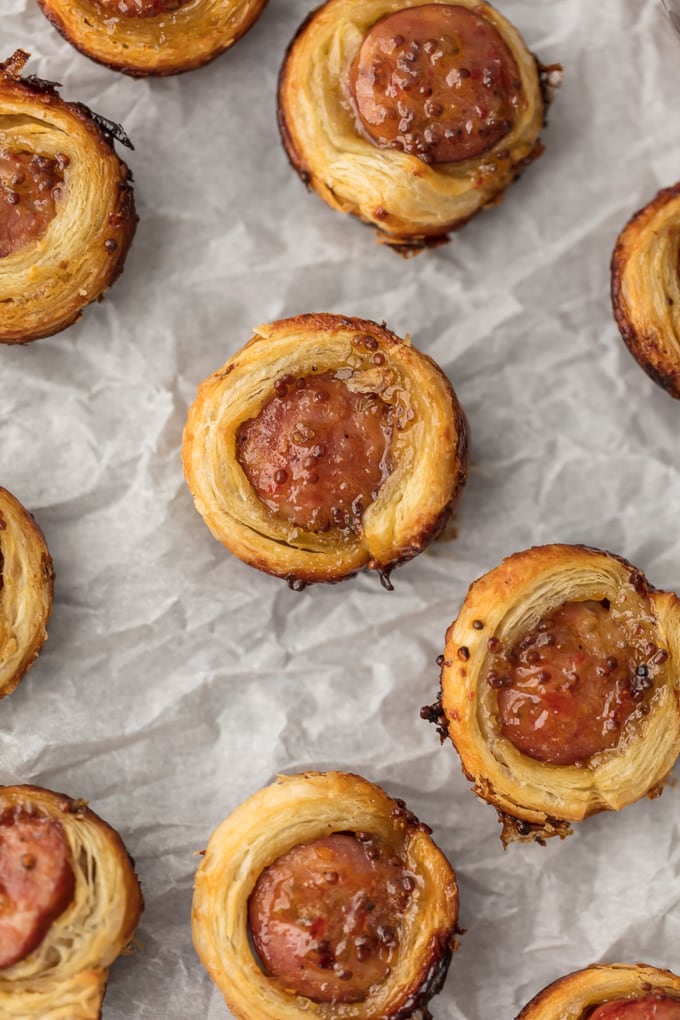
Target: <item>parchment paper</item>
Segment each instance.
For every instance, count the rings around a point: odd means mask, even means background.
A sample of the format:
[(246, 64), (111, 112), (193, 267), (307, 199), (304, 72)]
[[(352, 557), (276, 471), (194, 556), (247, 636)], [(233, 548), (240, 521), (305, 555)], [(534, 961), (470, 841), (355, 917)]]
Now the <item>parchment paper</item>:
[[(0, 482), (32, 510), (45, 533), (57, 567), (56, 596), (47, 645), (18, 690), (0, 704), (0, 782), (32, 782), (80, 797), (119, 830), (136, 861), (146, 900), (135, 953), (114, 965), (103, 1011), (104, 1020), (224, 1020), (230, 1014), (192, 951), (189, 920), (196, 854), (225, 815), (278, 772), (333, 767), (361, 773), (400, 797), (426, 822), (459, 874), (464, 939), (433, 1011), (439, 1020), (511, 1017), (546, 983), (592, 962), (644, 962), (680, 971), (680, 790), (671, 784), (661, 798), (583, 823), (567, 841), (502, 850), (495, 813), (471, 794), (455, 753), (418, 714), (438, 691), (437, 657), (470, 582), (506, 555), (543, 541), (583, 542), (623, 554), (659, 587), (680, 590), (680, 407), (641, 372), (620, 341), (609, 304), (609, 260), (616, 235), (632, 213), (680, 176), (680, 48), (657, 0), (505, 0), (498, 4), (545, 63), (562, 62), (566, 76), (543, 133), (547, 153), (510, 189), (503, 204), (470, 222), (450, 245), (406, 261), (374, 243), (371, 231), (308, 194), (287, 163), (276, 132), (275, 83), (285, 47), (314, 4), (309, 0), (271, 0), (259, 23), (233, 49), (208, 67), (177, 78), (138, 83), (88, 61), (57, 35), (32, 0), (2, 0), (2, 56), (21, 46), (34, 54), (26, 72), (63, 83), (62, 95), (123, 124), (137, 148), (126, 157), (134, 173), (140, 223), (124, 274), (105, 298), (64, 334), (0, 352)], [(453, 382), (471, 425), (473, 466), (450, 536), (395, 573), (392, 594), (373, 575), (299, 593), (237, 561), (213, 539), (193, 507), (180, 465), (181, 432), (198, 383), (238, 349), (259, 323), (306, 311), (335, 311), (385, 321), (439, 361)]]

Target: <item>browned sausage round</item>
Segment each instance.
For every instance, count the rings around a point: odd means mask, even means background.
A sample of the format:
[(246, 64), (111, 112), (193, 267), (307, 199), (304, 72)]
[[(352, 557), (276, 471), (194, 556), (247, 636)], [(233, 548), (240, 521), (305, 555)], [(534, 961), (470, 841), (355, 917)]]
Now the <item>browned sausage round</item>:
[(390, 409), (377, 395), (354, 392), (330, 372), (318, 376), (295, 379), (288, 375), (276, 381), (274, 388), (277, 394), (256, 417), (242, 424), (238, 430), (237, 443), (239, 461), (249, 480), (267, 506), (296, 526), (321, 533), (332, 528), (360, 530), (362, 513), (375, 498), (381, 483), (392, 468), (389, 459)]
[(69, 858), (69, 848), (61, 825), (57, 822), (34, 816), (20, 810), (0, 818), (0, 968), (6, 968), (23, 959), (38, 946), (46, 934), (50, 925), (64, 910), (72, 899), (74, 891), (74, 877)]
[(380, 984), (387, 975), (398, 948), (398, 918), (408, 904), (416, 879), (407, 871), (399, 858), (384, 856), (369, 835), (336, 834), (293, 848), (262, 873), (249, 900), (249, 923), (254, 945), (266, 970), (288, 989), (318, 1002), (339, 1003), (358, 1002), (365, 998), (372, 986)]
[(481, 155), (497, 144), (511, 129), (521, 101), (521, 84), (516, 62), (494, 26), (471, 9), (454, 4), (428, 4), (399, 11), (378, 21), (363, 41), (352, 71), (351, 84), (358, 115), (368, 136), (379, 146), (398, 148), (428, 163), (456, 162)]
[(64, 179), (64, 169), (68, 163), (68, 158), (64, 156), (53, 159), (28, 152), (0, 149), (0, 257), (6, 256), (43, 236), (55, 213)]
[(573, 764), (616, 744), (626, 721), (636, 709), (643, 709), (651, 696), (654, 667), (641, 661), (659, 654), (655, 645), (646, 646), (644, 635), (634, 648), (622, 624), (600, 602), (566, 602), (517, 643), (508, 653), (492, 657), (487, 683), (496, 688), (502, 733), (522, 752), (540, 761), (561, 765)]
[(589, 1020), (680, 1020), (680, 1000), (675, 998), (658, 994), (650, 994), (634, 1000), (615, 1000), (604, 1004), (596, 1009), (591, 1015)]

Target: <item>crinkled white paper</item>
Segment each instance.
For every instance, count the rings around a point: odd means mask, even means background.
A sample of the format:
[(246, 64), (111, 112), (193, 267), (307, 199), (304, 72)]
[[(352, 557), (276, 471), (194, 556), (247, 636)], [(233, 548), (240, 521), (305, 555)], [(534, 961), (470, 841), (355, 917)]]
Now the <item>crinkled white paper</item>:
[[(313, 1), (271, 0), (258, 23), (232, 50), (204, 69), (175, 78), (137, 82), (90, 62), (60, 38), (32, 0), (2, 0), (2, 56), (21, 46), (34, 54), (26, 72), (63, 83), (62, 95), (125, 125), (136, 151), (122, 154), (133, 170), (140, 221), (124, 274), (106, 296), (65, 333), (22, 347), (0, 349), (0, 482), (34, 512), (55, 559), (56, 593), (48, 643), (18, 690), (0, 704), (0, 782), (34, 782), (82, 798), (119, 830), (136, 861), (147, 903), (134, 952), (112, 968), (104, 1020), (226, 1020), (230, 1014), (194, 954), (190, 932), (191, 878), (211, 831), (235, 806), (279, 772), (329, 766), (359, 772), (387, 788), (433, 826), (436, 839), (458, 872), (464, 938), (433, 1012), (441, 1020), (512, 1017), (541, 987), (565, 973), (597, 961), (641, 961), (680, 971), (680, 790), (671, 784), (661, 798), (583, 823), (567, 841), (502, 850), (494, 811), (472, 796), (455, 753), (418, 714), (436, 695), (444, 635), (471, 581), (509, 554), (539, 542), (583, 542), (625, 555), (659, 587), (680, 590), (680, 406), (643, 375), (620, 341), (609, 302), (609, 261), (616, 235), (632, 213), (680, 176), (680, 48), (658, 0), (501, 0), (498, 4), (544, 63), (562, 62), (566, 76), (543, 133), (546, 153), (509, 191), (502, 205), (475, 218), (446, 246), (406, 261), (374, 242), (371, 231), (305, 192), (279, 145), (275, 113), (276, 78), (285, 48)], [(215, 542), (193, 507), (180, 467), (180, 434), (198, 383), (244, 344), (256, 324), (307, 311), (330, 311), (382, 320), (435, 358), (450, 376), (470, 421), (474, 462), (451, 535), (394, 574), (395, 592), (385, 592), (374, 575), (299, 592), (242, 564)]]

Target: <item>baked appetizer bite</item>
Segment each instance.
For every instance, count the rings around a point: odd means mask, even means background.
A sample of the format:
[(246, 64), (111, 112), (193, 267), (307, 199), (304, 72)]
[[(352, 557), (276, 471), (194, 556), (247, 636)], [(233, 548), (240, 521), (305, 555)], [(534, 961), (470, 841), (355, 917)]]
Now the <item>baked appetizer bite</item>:
[(54, 571), (51, 557), (43, 534), (31, 515), (11, 493), (0, 486), (0, 698), (12, 692), (35, 660), (47, 636), (46, 627), (52, 607)]
[(476, 794), (496, 807), (503, 827), (502, 842), (569, 835), (571, 824), (598, 812), (620, 809), (644, 796), (658, 796), (680, 750), (680, 602), (675, 594), (653, 590), (641, 572), (619, 557), (583, 546), (549, 545), (514, 554), (471, 585), (457, 619), (450, 626), (441, 663), (441, 700), (422, 712), (452, 739)]
[(544, 150), (539, 138), (552, 88), (559, 83), (560, 67), (541, 68), (517, 31), (490, 3), (471, 0), (328, 0), (304, 22), (288, 51), (279, 80), (279, 118), (282, 140), (291, 162), (301, 178), (335, 209), (352, 213), (378, 229), (378, 238), (406, 255), (439, 243), (481, 209), (499, 202), (508, 184)]
[(286, 579), (295, 588), (311, 582), (342, 580), (364, 567), (379, 571), (388, 588), (391, 569), (416, 555), (439, 534), (456, 503), (467, 476), (467, 426), (452, 386), (439, 366), (383, 326), (370, 321), (327, 314), (307, 314), (258, 327), (252, 339), (220, 369), (202, 383), (188, 417), (183, 440), (184, 471), (197, 508), (215, 537), (246, 563)]
[(668, 971), (641, 964), (614, 964), (610, 965), (595, 965), (563, 977), (540, 992), (520, 1013), (517, 1020), (629, 1020), (680, 1020), (680, 977)]
[(142, 897), (132, 863), (118, 834), (80, 801), (33, 786), (0, 787), (0, 891), (2, 895), (0, 918), (0, 1015), (8, 1020), (45, 1020), (49, 1017), (67, 1020), (98, 1020), (110, 966), (130, 942), (142, 910)]
[(268, 0), (38, 0), (39, 5), (49, 20), (70, 43), (93, 60), (134, 77), (165, 76), (188, 71), (206, 64), (232, 46), (257, 21)]
[(59, 97), (56, 84), (20, 75), (29, 55), (19, 50), (0, 67), (0, 343), (23, 343), (56, 333), (77, 320), (86, 305), (99, 298), (120, 273), (137, 223), (129, 170), (114, 152), (113, 138), (129, 143), (122, 129), (94, 114), (81, 104), (66, 102)]
[(196, 875), (192, 915), (194, 945), (201, 960), (238, 1020), (398, 1020), (414, 1017), (442, 987), (456, 943), (458, 896), (455, 874), (430, 837), (430, 828), (417, 820), (401, 801), (392, 799), (381, 788), (354, 774), (310, 772), (281, 777), (240, 806), (212, 835)]
[(618, 237), (612, 260), (612, 299), (614, 313), (622, 338), (633, 356), (646, 373), (673, 397), (680, 398), (680, 182), (672, 187), (660, 191), (650, 203), (634, 215)]

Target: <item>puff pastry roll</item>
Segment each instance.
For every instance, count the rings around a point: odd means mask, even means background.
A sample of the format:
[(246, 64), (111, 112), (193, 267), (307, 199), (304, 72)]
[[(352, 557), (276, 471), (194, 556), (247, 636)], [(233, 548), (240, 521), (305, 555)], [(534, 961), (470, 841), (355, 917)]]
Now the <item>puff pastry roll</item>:
[(0, 916), (0, 1015), (7, 1020), (98, 1020), (110, 966), (132, 938), (142, 910), (142, 897), (132, 863), (118, 834), (80, 801), (34, 786), (0, 787), (0, 889), (3, 895)]
[(450, 626), (441, 663), (441, 701), (423, 712), (451, 737), (476, 794), (496, 807), (503, 826), (503, 842), (568, 835), (571, 824), (600, 811), (618, 810), (646, 795), (657, 796), (680, 751), (680, 602), (675, 594), (653, 590), (640, 571), (615, 555), (580, 546), (549, 545), (514, 554), (471, 585), (457, 619)]
[(18, 50), (0, 69), (0, 343), (22, 343), (56, 333), (77, 320), (86, 305), (99, 298), (120, 273), (137, 223), (129, 170), (113, 150), (113, 135), (127, 141), (123, 131), (79, 104), (62, 101), (54, 84), (20, 74), (29, 55)]
[(338, 581), (367, 566), (380, 572), (388, 587), (390, 570), (416, 555), (442, 530), (467, 477), (467, 430), (464, 416), (451, 385), (441, 369), (430, 359), (384, 327), (370, 321), (327, 314), (309, 314), (260, 326), (246, 346), (201, 385), (188, 417), (183, 440), (184, 471), (197, 507), (213, 534), (246, 563), (283, 578), (296, 587), (316, 581)]
[(279, 117), (282, 139), (292, 165), (304, 181), (335, 209), (352, 213), (377, 228), (378, 238), (406, 255), (447, 240), (447, 235), (483, 208), (497, 203), (517, 174), (544, 151), (539, 136), (553, 87), (559, 84), (560, 67), (541, 68), (515, 28), (488, 3), (469, 0), (329, 0), (305, 21), (289, 48), (279, 80)]
[(680, 279), (678, 273), (680, 254), (680, 182), (672, 187), (660, 191), (650, 203), (634, 215), (618, 237), (612, 260), (612, 298), (614, 313), (622, 338), (633, 356), (647, 374), (673, 397), (680, 398)]
[(46, 627), (52, 607), (54, 571), (52, 561), (44, 536), (31, 515), (11, 493), (0, 486), (0, 698), (12, 692), (35, 660), (47, 636)]
[(134, 77), (171, 75), (191, 70), (207, 63), (232, 46), (257, 21), (268, 0), (38, 0), (40, 7), (51, 22), (64, 37), (85, 55), (98, 62)]
[(455, 875), (425, 826), (403, 804), (360, 776), (335, 772), (282, 776), (241, 805), (212, 835), (196, 875), (192, 915), (194, 943), (199, 956), (235, 1016), (243, 1020), (392, 1020), (414, 1018), (443, 984), (455, 944), (458, 898)]
[(595, 965), (563, 977), (540, 992), (520, 1013), (517, 1020), (606, 1020), (680, 1020), (680, 977), (668, 971), (641, 964), (614, 964), (610, 965)]

